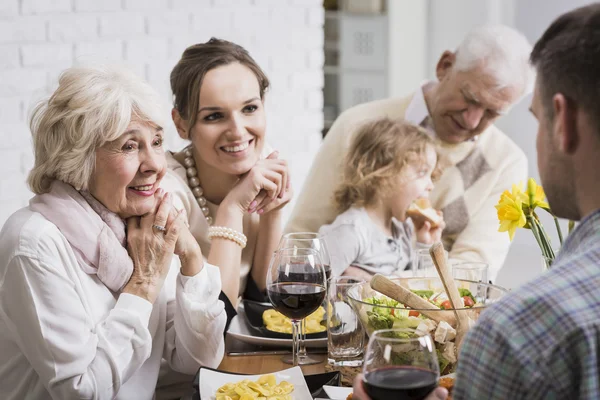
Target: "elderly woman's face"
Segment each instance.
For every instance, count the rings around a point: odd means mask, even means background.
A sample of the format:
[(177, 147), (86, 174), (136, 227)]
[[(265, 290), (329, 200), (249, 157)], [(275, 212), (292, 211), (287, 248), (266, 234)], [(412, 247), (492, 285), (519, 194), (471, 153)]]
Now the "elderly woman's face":
[(116, 140), (108, 143), (96, 151), (96, 167), (91, 180), (89, 191), (100, 202), (111, 211), (123, 218), (143, 215), (152, 211), (155, 205), (155, 193), (166, 171), (166, 162), (163, 146), (163, 133), (162, 128), (142, 122), (132, 120), (124, 134)]

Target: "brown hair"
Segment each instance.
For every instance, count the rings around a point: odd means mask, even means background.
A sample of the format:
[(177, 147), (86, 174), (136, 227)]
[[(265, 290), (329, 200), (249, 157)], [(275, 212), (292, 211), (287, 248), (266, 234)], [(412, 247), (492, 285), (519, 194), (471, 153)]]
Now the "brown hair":
[(234, 43), (213, 37), (208, 42), (192, 45), (184, 51), (181, 58), (172, 71), (170, 77), (170, 84), (174, 99), (174, 108), (178, 111), (182, 118), (188, 121), (190, 129), (195, 124), (199, 107), (199, 98), (200, 90), (204, 77), (209, 71), (218, 67), (237, 62), (247, 67), (255, 74), (259, 84), (261, 100), (263, 99), (265, 92), (269, 86), (269, 80), (263, 71), (244, 48)]
[(393, 120), (389, 118), (380, 118), (363, 124), (354, 137), (344, 162), (345, 168), (343, 174), (342, 182), (334, 193), (337, 210), (341, 213), (353, 206), (360, 207), (372, 205), (393, 188), (393, 180), (400, 174), (406, 165), (413, 165), (424, 162), (426, 149), (428, 145), (434, 146), (434, 143), (424, 129), (401, 120)]
[(555, 20), (545, 32), (535, 45), (530, 57), (531, 64), (537, 69), (538, 75), (541, 101), (547, 121), (553, 121), (554, 117), (552, 98), (555, 94), (560, 93), (564, 95), (569, 103), (584, 110), (595, 125), (596, 131), (600, 132), (600, 92), (599, 88), (600, 48), (600, 3), (595, 3), (574, 10), (564, 14)]

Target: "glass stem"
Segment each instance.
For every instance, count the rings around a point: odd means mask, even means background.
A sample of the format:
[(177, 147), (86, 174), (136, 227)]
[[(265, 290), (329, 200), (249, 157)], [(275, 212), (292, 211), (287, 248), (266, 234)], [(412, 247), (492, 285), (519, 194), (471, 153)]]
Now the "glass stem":
[(299, 356), (300, 358), (305, 357), (307, 356), (306, 343), (306, 319), (302, 319), (304, 320), (301, 320), (301, 325), (299, 351)]
[(300, 336), (301, 322), (298, 320), (292, 320), (292, 331), (293, 345), (292, 354), (293, 362), (293, 366), (299, 366)]

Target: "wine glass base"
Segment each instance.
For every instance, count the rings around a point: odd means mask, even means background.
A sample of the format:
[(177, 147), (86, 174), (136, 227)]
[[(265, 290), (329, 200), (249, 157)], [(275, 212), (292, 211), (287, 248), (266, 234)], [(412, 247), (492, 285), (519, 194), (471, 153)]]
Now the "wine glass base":
[(361, 357), (362, 358), (350, 359), (336, 359), (328, 358), (328, 364), (335, 367), (359, 367), (363, 365), (363, 358)]
[[(318, 358), (312, 357), (308, 355), (303, 355), (298, 357), (299, 359), (298, 365), (312, 365), (322, 363), (324, 360), (324, 358)], [(290, 354), (282, 356), (281, 360), (283, 363), (293, 365), (293, 358), (292, 354)]]

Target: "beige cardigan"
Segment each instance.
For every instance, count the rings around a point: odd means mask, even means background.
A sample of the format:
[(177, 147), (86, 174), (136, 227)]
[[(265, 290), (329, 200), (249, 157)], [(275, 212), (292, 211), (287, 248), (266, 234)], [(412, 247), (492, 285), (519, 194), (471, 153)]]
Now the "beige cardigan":
[[(490, 264), (490, 279), (494, 280), (505, 259), (510, 244), (506, 233), (497, 232), (499, 225), (494, 207), (503, 191), (511, 188), (513, 183), (525, 182), (527, 174), (527, 159), (522, 150), (495, 126), (491, 126), (475, 140), (455, 145), (449, 145), (438, 141), (438, 152), (450, 166), (445, 169), (430, 197), (433, 207), (443, 210), (447, 226), (443, 236), (445, 246), (450, 252), (449, 257), (471, 261), (484, 261)], [(413, 96), (403, 98), (385, 99), (358, 105), (341, 114), (330, 129), (314, 161), (286, 228), (285, 232), (317, 231), (321, 226), (332, 222), (337, 214), (334, 207), (333, 194), (341, 178), (344, 159), (357, 127), (366, 120), (386, 116), (392, 118), (403, 118)]]

